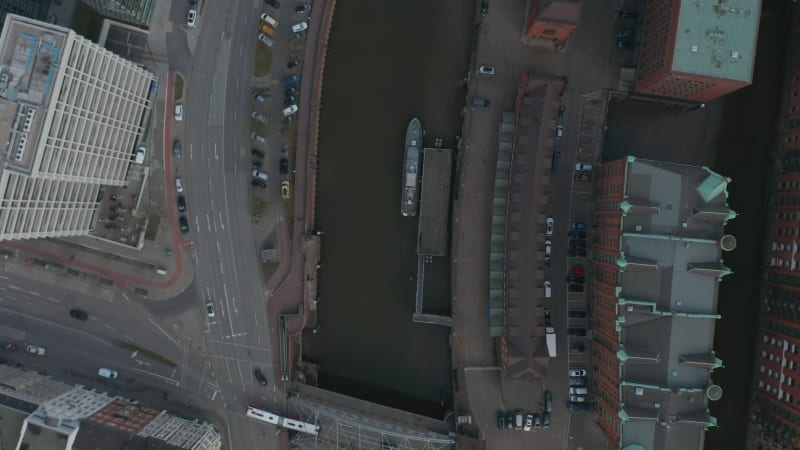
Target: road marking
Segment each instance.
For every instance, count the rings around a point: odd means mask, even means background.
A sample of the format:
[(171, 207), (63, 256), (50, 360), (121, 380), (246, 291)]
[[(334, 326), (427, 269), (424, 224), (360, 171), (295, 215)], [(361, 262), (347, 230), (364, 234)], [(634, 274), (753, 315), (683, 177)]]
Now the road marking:
[(243, 45), (241, 46), (240, 47), (240, 57), (241, 57), (243, 53), (243, 49), (244, 45)]
[(121, 292), (121, 294), (126, 301), (129, 302), (131, 301), (127, 294), (125, 292)]
[(232, 383), (232, 374), (229, 365), (228, 359), (225, 359), (226, 363), (226, 365), (229, 377), (229, 383), (233, 384)]
[(122, 336), (131, 342), (135, 342), (135, 340), (131, 337), (126, 334), (122, 334), (124, 335)]
[(105, 327), (113, 331), (116, 331), (116, 329), (108, 324), (104, 324)]
[(237, 368), (239, 372), (241, 383), (243, 388), (246, 388), (246, 384), (244, 378), (241, 368), (241, 366), (240, 362), (237, 362)]
[(193, 158), (193, 152), (192, 145), (190, 142), (189, 147), (189, 155), (191, 161)]
[(214, 204), (213, 199), (210, 200), (211, 209), (212, 213), (214, 210)]
[(210, 217), (208, 214), (206, 215), (207, 219), (208, 229), (210, 233), (211, 231), (211, 224)]
[(223, 277), (224, 275), (224, 271), (223, 266), (221, 260), (219, 263), (220, 272)]
[(43, 319), (16, 311), (6, 308), (0, 308), (0, 310), (4, 310), (10, 314), (14, 314), (25, 317), (32, 320), (45, 323), (73, 332), (80, 334), (95, 340), (101, 343), (110, 347), (114, 347), (111, 343), (97, 337), (90, 333), (68, 327), (55, 322)]
[(181, 386), (180, 385), (179, 381), (171, 379), (171, 378), (135, 367), (131, 369), (157, 378), (167, 383), (172, 384), (177, 387)]
[(53, 297), (47, 297), (47, 301), (48, 300), (55, 303), (60, 304), (61, 302), (61, 301)]
[(163, 329), (151, 318), (148, 318), (148, 321), (166, 336), (175, 344), (177, 345), (178, 343), (176, 340)]
[(221, 249), (219, 241), (217, 241), (216, 244), (217, 250), (219, 255), (220, 253), (221, 255)]
[(220, 226), (223, 231), (225, 228), (221, 212), (219, 212), (220, 222)]
[(29, 291), (31, 290), (27, 291), (30, 294), (36, 296), (41, 296), (41, 294), (35, 291)]
[(5, 280), (8, 280), (8, 277), (6, 276), (0, 275), (0, 279), (1, 278)]
[(240, 78), (236, 77), (236, 87), (238, 91), (239, 85), (239, 79)]
[(217, 144), (215, 141), (214, 146), (214, 156), (216, 160), (219, 160), (219, 158), (217, 150)]
[(231, 299), (233, 305), (234, 311), (238, 316), (238, 308), (236, 303), (235, 296), (232, 296)]
[(208, 368), (210, 364), (210, 363), (207, 362), (207, 364), (204, 364), (203, 367), (203, 371), (201, 375), (201, 379), (199, 384), (198, 387), (198, 391), (196, 392), (200, 393), (202, 388), (205, 375), (206, 371)]
[(14, 290), (21, 290), (21, 288), (15, 285), (9, 285), (8, 287)]

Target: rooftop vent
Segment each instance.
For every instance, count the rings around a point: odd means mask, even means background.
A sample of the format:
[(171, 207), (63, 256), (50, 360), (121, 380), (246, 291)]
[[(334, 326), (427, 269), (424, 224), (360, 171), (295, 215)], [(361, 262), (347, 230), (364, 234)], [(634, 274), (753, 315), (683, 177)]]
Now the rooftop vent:
[(699, 49), (698, 45), (692, 45), (691, 48), (691, 52), (693, 53), (697, 53)]
[(736, 59), (740, 58), (739, 57), (739, 55), (738, 51), (732, 51), (731, 54), (731, 58)]
[(642, 396), (644, 393), (644, 389), (641, 387), (637, 387), (635, 390), (635, 395)]

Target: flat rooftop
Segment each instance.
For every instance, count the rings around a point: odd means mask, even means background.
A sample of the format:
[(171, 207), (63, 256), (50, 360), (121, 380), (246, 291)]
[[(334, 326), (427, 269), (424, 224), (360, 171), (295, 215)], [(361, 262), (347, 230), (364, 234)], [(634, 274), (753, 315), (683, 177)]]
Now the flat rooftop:
[(99, 39), (99, 45), (120, 56), (137, 64), (152, 65), (152, 57), (149, 52), (147, 40), (148, 33), (144, 30), (109, 19), (104, 19)]
[(751, 82), (756, 54), (761, 8), (761, 0), (710, 1), (682, 0), (680, 5), (672, 68), (676, 71), (706, 76)]
[(442, 256), (446, 254), (448, 237), (452, 164), (452, 149), (426, 148), (423, 151), (423, 169), (418, 238), (418, 251), (419, 255)]

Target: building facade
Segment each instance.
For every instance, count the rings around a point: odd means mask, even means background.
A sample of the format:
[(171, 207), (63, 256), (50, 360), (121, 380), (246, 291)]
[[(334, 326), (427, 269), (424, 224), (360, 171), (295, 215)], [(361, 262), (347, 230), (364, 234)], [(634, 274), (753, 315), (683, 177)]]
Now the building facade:
[(794, 449), (800, 447), (800, 327), (800, 277), (797, 252), (800, 241), (799, 225), (800, 221), (800, 6), (796, 5), (792, 9), (789, 42), (775, 142), (767, 218), (768, 222), (764, 282), (761, 295), (756, 350), (754, 357), (754, 385), (747, 432), (746, 449)]
[(532, 0), (527, 15), (523, 38), (525, 42), (543, 41), (552, 43), (557, 47), (562, 47), (567, 39), (577, 26), (580, 20), (581, 8), (581, 0)]
[(754, 0), (701, 2), (686, 0), (646, 0), (642, 5), (638, 58), (634, 91), (641, 94), (675, 100), (693, 102), (706, 102), (751, 84), (754, 66), (761, 7), (761, 0)]
[(4, 156), (0, 161), (0, 240), (68, 236), (87, 234), (91, 231), (98, 209), (101, 186), (107, 185), (120, 186), (124, 184), (135, 147), (141, 138), (146, 116), (152, 108), (151, 98), (154, 75), (65, 28), (9, 14), (0, 39), (0, 122), (7, 125), (0, 128), (0, 150)]
[(86, 4), (94, 9), (104, 16), (125, 22), (145, 27), (148, 27), (155, 7), (156, 0), (81, 0)]
[(702, 449), (706, 429), (717, 424), (707, 411), (708, 400), (718, 400), (723, 393), (711, 380), (712, 371), (722, 366), (713, 349), (719, 282), (731, 272), (722, 262), (722, 251), (735, 249), (735, 238), (724, 234), (724, 225), (736, 215), (728, 206), (726, 188), (730, 180), (706, 168), (638, 159), (629, 157), (601, 164), (595, 184), (595, 234), (592, 252), (593, 377), (598, 423), (612, 442), (620, 448), (675, 449)]

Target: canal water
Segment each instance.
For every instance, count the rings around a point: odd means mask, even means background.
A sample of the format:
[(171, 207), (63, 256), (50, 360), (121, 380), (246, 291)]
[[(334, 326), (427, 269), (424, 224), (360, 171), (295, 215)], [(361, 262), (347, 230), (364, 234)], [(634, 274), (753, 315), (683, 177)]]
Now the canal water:
[[(474, 8), (456, 0), (385, 2), (366, 0), (338, 0), (334, 16), (325, 68), (320, 123), (316, 229), (324, 231), (322, 250), (323, 267), (319, 276), (319, 332), (304, 334), (303, 359), (320, 365), (319, 382), (322, 388), (439, 418), (451, 404), (449, 328), (411, 323), (415, 297), (417, 218), (404, 218), (399, 213), (402, 163), (406, 128), (412, 117), (419, 117), (426, 132), (424, 146), (432, 146), (435, 138), (443, 138), (445, 147), (452, 147), (460, 130), (465, 91), (463, 83), (468, 66), (473, 28)], [(450, 280), (448, 258), (439, 258), (426, 273), (425, 311), (440, 313), (449, 312)]]

